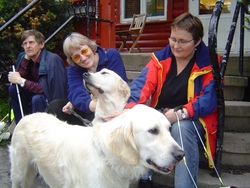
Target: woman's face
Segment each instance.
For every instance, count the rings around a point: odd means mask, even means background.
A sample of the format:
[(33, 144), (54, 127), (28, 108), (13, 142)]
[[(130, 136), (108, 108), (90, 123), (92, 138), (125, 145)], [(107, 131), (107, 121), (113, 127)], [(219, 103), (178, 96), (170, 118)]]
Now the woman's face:
[(188, 61), (192, 58), (195, 51), (195, 49), (199, 44), (201, 42), (201, 38), (195, 45), (195, 42), (191, 34), (185, 30), (179, 29), (180, 28), (175, 28), (171, 30), (171, 34), (169, 40), (169, 42), (171, 49), (172, 52), (177, 59), (187, 60)]
[(80, 46), (82, 47), (78, 49), (77, 50), (73, 49), (70, 51), (72, 55), (71, 58), (76, 64), (84, 68), (89, 69), (95, 65), (95, 55), (91, 49), (86, 45), (82, 45), (84, 46)]

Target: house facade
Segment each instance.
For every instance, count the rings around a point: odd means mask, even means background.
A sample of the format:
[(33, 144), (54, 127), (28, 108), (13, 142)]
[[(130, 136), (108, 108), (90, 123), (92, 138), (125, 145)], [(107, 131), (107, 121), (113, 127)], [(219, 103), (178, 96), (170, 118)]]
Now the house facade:
[[(116, 31), (128, 29), (134, 13), (140, 13), (147, 12), (148, 15), (146, 24), (142, 35), (138, 43), (143, 53), (159, 50), (166, 46), (168, 43), (168, 39), (170, 35), (170, 27), (172, 20), (182, 13), (189, 12), (201, 19), (204, 27), (204, 37), (203, 39), (206, 44), (208, 43), (208, 29), (210, 20), (216, 1), (217, 0), (101, 0), (93, 1), (89, 0), (89, 2), (94, 4), (98, 3), (98, 17), (105, 20), (104, 21), (92, 22), (90, 28), (92, 34), (91, 38), (104, 47), (107, 48), (111, 47), (118, 48), (121, 44), (119, 37), (115, 35)], [(217, 40), (218, 38), (217, 49), (218, 53), (222, 54), (224, 53), (227, 40), (232, 22), (237, 1), (233, 0), (225, 0), (218, 27)], [(240, 45), (239, 41), (240, 33), (239, 25), (240, 19), (239, 15), (233, 41), (231, 48), (231, 54), (238, 55)], [(245, 29), (244, 36), (245, 36), (244, 43), (244, 55), (250, 55), (250, 43), (248, 42), (250, 37), (250, 32)], [(77, 31), (81, 31), (85, 35), (86, 20), (77, 19), (74, 24)], [(123, 48), (121, 52), (127, 52), (127, 49)], [(136, 47), (133, 52), (138, 52)], [(112, 23), (106, 21), (108, 20), (112, 21)], [(132, 42), (127, 44), (131, 45)]]

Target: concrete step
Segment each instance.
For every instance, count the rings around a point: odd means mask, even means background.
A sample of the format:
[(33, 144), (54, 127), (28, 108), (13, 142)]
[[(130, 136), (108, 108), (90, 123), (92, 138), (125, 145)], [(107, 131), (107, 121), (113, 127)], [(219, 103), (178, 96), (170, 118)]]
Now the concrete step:
[[(222, 155), (221, 164), (221, 168), (223, 169), (238, 170), (246, 170), (250, 168), (250, 133), (242, 133), (224, 132), (223, 137)], [(205, 158), (205, 152), (202, 146), (201, 145), (199, 149), (200, 157), (200, 167), (202, 168), (206, 168), (207, 166), (207, 158)]]
[[(129, 68), (126, 70), (138, 70), (138, 67), (146, 66), (144, 65), (149, 61), (151, 53), (120, 53), (123, 60), (126, 68)], [(232, 75), (236, 76), (240, 75), (239, 72), (239, 57), (237, 56), (233, 56), (229, 57), (227, 64), (225, 75)], [(250, 77), (250, 57), (249, 55), (244, 57), (243, 66), (244, 64), (243, 76), (248, 77)], [(223, 54), (220, 55), (223, 56)]]
[[(250, 174), (249, 172), (241, 173), (237, 175), (231, 173), (225, 172), (222, 171), (220, 176), (221, 176), (222, 183), (225, 185), (223, 187), (217, 175), (216, 177), (211, 175), (211, 170), (201, 169), (199, 169), (198, 181), (197, 186), (200, 188), (215, 188), (224, 187), (235, 186), (238, 188), (249, 188), (250, 186)], [(168, 175), (163, 175), (156, 173), (153, 174), (153, 181), (155, 185), (154, 187), (157, 188), (173, 188), (174, 186), (174, 172), (172, 172)]]
[[(235, 133), (225, 132), (224, 134), (223, 145), (222, 156), (222, 160), (221, 167), (224, 169), (237, 169), (246, 170), (250, 168), (250, 133)], [(250, 183), (249, 186), (250, 188)]]
[[(224, 79), (225, 80), (224, 95), (225, 100), (243, 100), (245, 91), (245, 88), (248, 87), (248, 79), (247, 74), (244, 78), (244, 76), (238, 76), (238, 74), (234, 74), (230, 71), (228, 72), (226, 71)], [(123, 60), (127, 73), (128, 78), (130, 83), (134, 78), (138, 76), (142, 68), (147, 64), (150, 59), (150, 57), (151, 53), (121, 53), (121, 56)], [(235, 62), (235, 58), (231, 58), (231, 61), (233, 61), (233, 63), (229, 62), (227, 65), (227, 69), (231, 66), (235, 66), (236, 60)]]
[[(224, 99), (227, 100), (236, 101), (236, 100), (240, 101), (243, 100), (245, 92), (245, 89), (248, 85), (248, 79), (247, 77), (231, 76), (225, 76), (224, 79), (225, 79), (224, 92)], [(130, 84), (132, 80), (140, 74), (140, 71), (138, 70), (128, 70), (126, 67), (126, 73), (129, 80), (129, 82)]]
[(225, 83), (224, 90), (224, 99), (227, 100), (236, 100), (240, 101), (243, 100), (245, 91), (245, 89), (248, 85), (248, 79), (247, 77), (233, 76), (225, 76), (224, 79)]
[(227, 132), (250, 132), (250, 102), (244, 101), (225, 101), (225, 126), (224, 131)]

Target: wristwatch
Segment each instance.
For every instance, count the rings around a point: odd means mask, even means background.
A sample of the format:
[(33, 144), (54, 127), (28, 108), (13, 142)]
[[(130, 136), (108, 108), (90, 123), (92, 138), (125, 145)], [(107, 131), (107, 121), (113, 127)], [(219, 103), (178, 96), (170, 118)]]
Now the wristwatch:
[(186, 113), (184, 111), (182, 107), (181, 109), (181, 115), (182, 119), (186, 119), (187, 117)]
[(24, 86), (26, 79), (23, 79), (21, 83), (20, 84), (21, 87), (25, 87)]

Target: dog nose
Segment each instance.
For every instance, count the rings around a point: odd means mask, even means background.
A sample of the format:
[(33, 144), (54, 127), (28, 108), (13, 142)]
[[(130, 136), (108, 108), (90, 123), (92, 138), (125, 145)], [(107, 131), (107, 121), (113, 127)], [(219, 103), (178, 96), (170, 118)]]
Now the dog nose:
[(185, 154), (183, 150), (178, 150), (174, 152), (173, 151), (173, 155), (175, 159), (179, 161), (183, 159), (182, 158), (186, 155)]
[(82, 77), (85, 78), (89, 76), (91, 74), (88, 72), (84, 72), (86, 73), (83, 73)]

